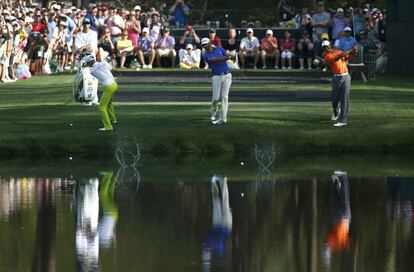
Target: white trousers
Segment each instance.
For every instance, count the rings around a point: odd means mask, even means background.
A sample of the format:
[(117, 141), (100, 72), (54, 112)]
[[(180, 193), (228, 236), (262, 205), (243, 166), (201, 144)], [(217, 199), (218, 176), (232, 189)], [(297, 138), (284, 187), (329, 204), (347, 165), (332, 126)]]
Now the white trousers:
[(230, 87), (232, 83), (232, 77), (231, 73), (227, 73), (229, 74), (221, 75), (216, 75), (212, 77), (213, 92), (212, 101), (212, 111), (217, 111), (218, 104), (221, 99), (221, 110), (222, 110), (220, 119), (224, 120), (225, 121), (227, 120), (228, 104), (228, 98)]

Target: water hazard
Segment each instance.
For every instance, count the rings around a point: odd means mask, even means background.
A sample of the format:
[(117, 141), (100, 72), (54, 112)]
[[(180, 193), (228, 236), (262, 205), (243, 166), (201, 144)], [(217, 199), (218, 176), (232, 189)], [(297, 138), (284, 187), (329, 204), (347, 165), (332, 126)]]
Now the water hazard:
[[(0, 188), (0, 271), (409, 271), (414, 253), (414, 178), (394, 170), (396, 175), (361, 175), (358, 170), (340, 169), (323, 170), (317, 175), (281, 175), (259, 172), (255, 176), (236, 171), (226, 172), (224, 166), (217, 172), (211, 169), (187, 175), (182, 172), (168, 173), (151, 178), (152, 168), (146, 171), (92, 171), (87, 174), (54, 176), (50, 170), (33, 174), (1, 175)], [(192, 169), (182, 165), (182, 169)]]

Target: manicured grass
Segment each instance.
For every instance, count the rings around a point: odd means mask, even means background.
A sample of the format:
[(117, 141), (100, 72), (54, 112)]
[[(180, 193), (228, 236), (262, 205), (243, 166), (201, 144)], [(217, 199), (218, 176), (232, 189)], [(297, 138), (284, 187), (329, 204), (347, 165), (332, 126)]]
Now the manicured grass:
[[(281, 154), (296, 154), (301, 153), (314, 154), (349, 153), (356, 154), (411, 153), (414, 149), (414, 81), (406, 78), (385, 77), (365, 85), (361, 83), (353, 83), (351, 94), (351, 112), (348, 126), (343, 128), (334, 128), (329, 118), (331, 113), (330, 104), (325, 102), (285, 103), (231, 103), (229, 111), (229, 124), (216, 128), (209, 123), (209, 103), (117, 103), (116, 108), (119, 121), (114, 132), (99, 132), (95, 130), (100, 126), (99, 115), (96, 107), (82, 107), (73, 102), (71, 91), (72, 75), (54, 75), (37, 77), (25, 81), (0, 85), (1, 94), (0, 107), (2, 133), (0, 135), (0, 153), (1, 157), (26, 156), (53, 157), (84, 156), (82, 157), (111, 156), (117, 141), (129, 136), (136, 136), (143, 151), (161, 156), (192, 153), (208, 155), (212, 154), (227, 153), (242, 155), (249, 153), (255, 144), (273, 143)], [(254, 86), (258, 90), (280, 91), (285, 90), (318, 90), (329, 91), (329, 85), (273, 85), (268, 84)], [(120, 90), (154, 90), (153, 86), (143, 85), (122, 85)], [(187, 90), (189, 85), (163, 85), (154, 87), (158, 90)], [(208, 86), (204, 84), (194, 85), (195, 90), (209, 90)], [(245, 90), (246, 86), (234, 84), (232, 90)]]

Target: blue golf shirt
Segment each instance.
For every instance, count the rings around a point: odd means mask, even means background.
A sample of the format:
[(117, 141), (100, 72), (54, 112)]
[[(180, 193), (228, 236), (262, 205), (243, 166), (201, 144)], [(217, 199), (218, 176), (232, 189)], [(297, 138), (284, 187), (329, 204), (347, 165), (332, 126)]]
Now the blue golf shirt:
[(203, 56), (204, 61), (208, 63), (208, 64), (211, 68), (213, 76), (223, 74), (229, 73), (230, 70), (228, 66), (226, 61), (216, 63), (212, 63), (210, 59), (222, 57), (226, 55), (226, 51), (221, 47), (220, 46), (216, 46), (212, 48), (214, 49), (214, 51), (210, 53), (211, 52), (206, 51)]

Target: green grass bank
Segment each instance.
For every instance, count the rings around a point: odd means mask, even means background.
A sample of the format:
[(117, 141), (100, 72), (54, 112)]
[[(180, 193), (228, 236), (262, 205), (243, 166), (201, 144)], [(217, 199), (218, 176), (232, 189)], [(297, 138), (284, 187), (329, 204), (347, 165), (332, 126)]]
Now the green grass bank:
[[(0, 157), (4, 159), (18, 157), (64, 158), (69, 156), (111, 158), (117, 142), (127, 137), (136, 136), (142, 151), (159, 157), (193, 154), (204, 156), (226, 153), (232, 156), (243, 156), (250, 153), (256, 144), (263, 146), (273, 144), (279, 153), (284, 155), (305, 154), (319, 155), (330, 154), (375, 154), (411, 154), (414, 150), (414, 79), (399, 77), (383, 77), (367, 84), (352, 82), (349, 126), (335, 129), (330, 120), (331, 109), (329, 103), (325, 102), (236, 103), (232, 103), (230, 94), (229, 123), (224, 126), (216, 127), (209, 123), (209, 103), (115, 103), (119, 121), (113, 132), (100, 132), (96, 130), (100, 125), (99, 115), (96, 107), (82, 107), (72, 101), (71, 86), (73, 75), (61, 74), (49, 76), (39, 76), (26, 81), (0, 85), (0, 92), (2, 96), (0, 103), (0, 125), (2, 129), (0, 135)], [(299, 85), (268, 84), (252, 85), (234, 84), (231, 90), (304, 91), (330, 91), (329, 84)], [(121, 86), (120, 91), (142, 90), (167, 90), (171, 91), (204, 90), (210, 88), (205, 84), (194, 84), (182, 86), (178, 84), (151, 85), (147, 84), (127, 84)]]

